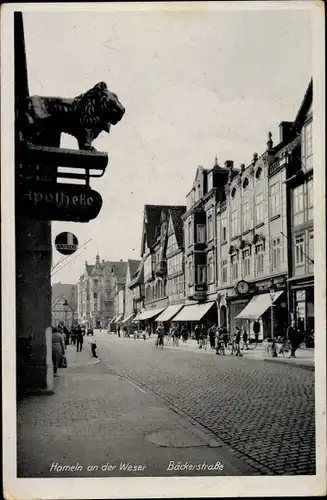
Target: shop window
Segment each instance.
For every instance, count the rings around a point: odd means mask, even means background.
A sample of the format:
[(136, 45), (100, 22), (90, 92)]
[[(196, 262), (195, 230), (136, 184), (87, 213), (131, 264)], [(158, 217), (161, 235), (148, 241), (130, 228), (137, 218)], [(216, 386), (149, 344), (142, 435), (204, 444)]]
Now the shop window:
[(232, 281), (238, 280), (238, 266), (239, 264), (238, 259), (238, 255), (232, 255), (231, 257), (231, 261)]
[(281, 260), (281, 242), (280, 238), (276, 238), (272, 240), (272, 271), (278, 271), (280, 270)]
[(295, 238), (295, 266), (303, 266), (304, 264), (304, 234), (300, 234), (302, 235), (297, 235)]
[(255, 271), (256, 275), (259, 275), (263, 273), (264, 269), (264, 248), (263, 244), (260, 244), (255, 247)]
[(247, 250), (243, 250), (243, 255), (242, 253), (243, 261), (243, 276), (246, 277), (250, 275), (251, 273), (251, 260), (250, 249), (245, 249)]
[(201, 224), (197, 224), (196, 229), (197, 227), (197, 243), (205, 243), (205, 225)]
[(272, 217), (277, 215), (280, 214), (280, 183), (278, 182), (270, 186), (269, 199), (270, 197), (270, 216)]
[(264, 197), (263, 193), (258, 193), (260, 194), (256, 195), (255, 202), (255, 221), (256, 225), (264, 221)]

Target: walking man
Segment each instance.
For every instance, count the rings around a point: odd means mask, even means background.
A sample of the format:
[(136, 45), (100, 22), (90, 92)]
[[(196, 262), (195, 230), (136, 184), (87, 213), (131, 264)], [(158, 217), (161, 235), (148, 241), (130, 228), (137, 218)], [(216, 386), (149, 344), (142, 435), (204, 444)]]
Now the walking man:
[(78, 352), (82, 351), (83, 345), (83, 331), (80, 326), (79, 324), (77, 328), (76, 343), (77, 347), (76, 351)]
[(295, 352), (299, 346), (301, 342), (300, 337), (300, 333), (298, 329), (295, 325), (295, 321), (293, 320), (292, 320), (290, 325), (287, 330), (287, 337), (291, 345), (291, 357), (295, 358)]

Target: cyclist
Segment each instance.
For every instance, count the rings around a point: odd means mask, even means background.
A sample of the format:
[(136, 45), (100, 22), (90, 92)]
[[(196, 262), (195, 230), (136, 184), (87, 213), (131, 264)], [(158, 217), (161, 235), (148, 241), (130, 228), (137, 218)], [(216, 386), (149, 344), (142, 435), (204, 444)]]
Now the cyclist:
[(203, 323), (200, 327), (200, 335), (199, 342), (200, 344), (199, 346), (201, 349), (203, 345), (204, 349), (208, 348), (207, 347), (207, 331), (204, 325)]

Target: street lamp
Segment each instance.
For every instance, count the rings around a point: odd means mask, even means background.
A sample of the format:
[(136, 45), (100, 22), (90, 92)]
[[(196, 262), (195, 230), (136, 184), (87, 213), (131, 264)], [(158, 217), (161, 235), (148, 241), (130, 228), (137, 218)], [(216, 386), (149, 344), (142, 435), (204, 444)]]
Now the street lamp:
[(269, 292), (271, 300), (271, 335), (273, 340), (274, 338), (274, 323), (273, 310), (274, 304), (273, 304), (276, 293), (276, 285), (275, 285), (273, 280), (272, 279), (269, 288)]
[(69, 306), (69, 305), (66, 299), (65, 300), (63, 304), (65, 315), (65, 325), (67, 328), (67, 314)]

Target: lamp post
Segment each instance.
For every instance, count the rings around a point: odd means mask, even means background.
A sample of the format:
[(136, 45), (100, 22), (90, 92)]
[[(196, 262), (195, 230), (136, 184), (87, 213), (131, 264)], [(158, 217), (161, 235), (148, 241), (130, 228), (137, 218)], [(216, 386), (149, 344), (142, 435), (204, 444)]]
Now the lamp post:
[(69, 306), (69, 305), (66, 299), (65, 300), (63, 304), (65, 316), (65, 325), (67, 328), (67, 314)]
[(269, 288), (269, 292), (271, 300), (271, 334), (273, 341), (274, 339), (274, 321), (273, 310), (274, 304), (273, 304), (276, 292), (276, 286), (273, 281), (272, 279)]

